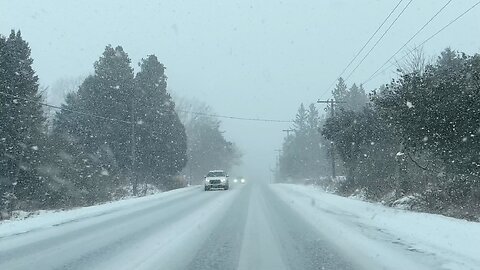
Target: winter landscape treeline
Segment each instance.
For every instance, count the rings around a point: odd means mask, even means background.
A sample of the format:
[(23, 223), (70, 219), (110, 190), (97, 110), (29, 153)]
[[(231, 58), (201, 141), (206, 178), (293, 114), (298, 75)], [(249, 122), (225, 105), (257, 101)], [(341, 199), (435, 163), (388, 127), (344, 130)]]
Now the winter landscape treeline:
[[(188, 99), (178, 99), (177, 106), (177, 112), (183, 124), (184, 123), (187, 136), (187, 157), (188, 161), (182, 173), (189, 179), (192, 184), (202, 184), (207, 171), (217, 168), (223, 168), (228, 169), (235, 165), (239, 165), (242, 156), (241, 152), (234, 143), (227, 140), (223, 135), (220, 121), (215, 118), (207, 116), (213, 114), (212, 109), (206, 104), (196, 100)], [(192, 111), (198, 114), (191, 114)]]
[(327, 176), (330, 172), (328, 159), (329, 143), (321, 136), (319, 136), (318, 127), (324, 124), (325, 119), (319, 115), (319, 113), (314, 104), (310, 104), (307, 110), (302, 103), (296, 115), (293, 128), (289, 130), (286, 130), (287, 134), (278, 159), (278, 169), (275, 176), (278, 179), (288, 180), (301, 179), (314, 179), (320, 176)]
[[(340, 78), (332, 94), (336, 103), (333, 117), (329, 116), (323, 123), (319, 123), (318, 144), (313, 146), (321, 157), (309, 158), (307, 152), (313, 151), (304, 143), (291, 149), (294, 139), (299, 140), (301, 127), (298, 123), (299, 119), (303, 119), (304, 110), (302, 106), (297, 115), (294, 135), (285, 139), (279, 168), (280, 174), (279, 181), (286, 181), (285, 175), (295, 179), (304, 179), (308, 177), (322, 178), (321, 184), (334, 189), (340, 194), (361, 196), (371, 200), (381, 201), (389, 205), (401, 205), (407, 208), (478, 220), (480, 215), (480, 55), (476, 54), (472, 56), (446, 48), (435, 61), (427, 63), (424, 57), (413, 57), (398, 68), (398, 78), (374, 90), (368, 96), (361, 86), (352, 85), (349, 89), (344, 80)], [(281, 160), (290, 159), (307, 158), (312, 165), (317, 160), (330, 161), (325, 159), (333, 148), (337, 162), (337, 174), (346, 176), (334, 179), (321, 177), (331, 173), (331, 167), (325, 166), (327, 170), (304, 176), (296, 167), (290, 169), (291, 164)], [(330, 144), (334, 147), (323, 147)]]
[[(129, 195), (141, 195), (150, 187), (166, 190), (185, 186), (213, 167), (228, 169), (239, 161), (240, 155), (234, 144), (226, 140), (220, 130), (220, 123), (207, 117), (187, 117), (185, 107), (180, 118), (175, 103), (167, 90), (167, 78), (164, 65), (153, 55), (149, 55), (139, 63), (140, 70), (135, 74), (128, 55), (121, 46), (113, 47), (109, 45), (94, 65), (94, 72), (83, 81), (77, 90), (67, 94), (61, 108), (52, 115), (47, 113), (48, 104), (44, 103), (45, 93), (40, 90), (39, 80), (32, 67), (33, 61), (28, 43), (22, 38), (21, 33), (13, 31), (8, 37), (0, 36), (0, 211), (3, 218), (7, 217), (15, 210), (30, 210), (44, 208), (61, 208), (87, 205), (119, 198)], [(204, 155), (211, 157), (208, 164), (202, 164)], [(187, 175), (186, 164), (190, 164)]]

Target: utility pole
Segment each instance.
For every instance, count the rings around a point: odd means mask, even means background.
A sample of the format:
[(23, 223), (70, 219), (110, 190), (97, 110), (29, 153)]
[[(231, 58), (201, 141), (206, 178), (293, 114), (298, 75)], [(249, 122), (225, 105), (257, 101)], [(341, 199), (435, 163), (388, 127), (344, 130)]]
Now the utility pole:
[(135, 109), (135, 98), (132, 99), (131, 108), (131, 160), (131, 176), (133, 179), (133, 186), (132, 191), (135, 197), (138, 193), (138, 180), (135, 173), (135, 164), (136, 154), (135, 131), (135, 117), (134, 113)]
[(281, 156), (282, 149), (276, 149), (274, 150), (278, 153), (277, 155), (277, 159), (276, 163), (277, 169), (279, 168), (280, 154)]
[(270, 182), (270, 184), (274, 183), (276, 179), (275, 174), (276, 176), (276, 171), (274, 168), (273, 170), (270, 164), (269, 168), (271, 173)]
[(282, 151), (282, 149), (276, 149), (274, 150), (278, 153), (277, 158), (277, 163), (279, 160), (279, 158)]
[(278, 177), (280, 174), (279, 175), (280, 167), (280, 157), (282, 150), (283, 149), (275, 149), (274, 151), (278, 152), (277, 153), (276, 161), (276, 165), (275, 170), (272, 170), (272, 173), (276, 172), (275, 173), (275, 177), (274, 177), (277, 182), (279, 180)]
[[(346, 103), (345, 101), (336, 101), (332, 98), (331, 100), (317, 100), (317, 103), (329, 104), (330, 106), (331, 118), (335, 117), (334, 116), (334, 110), (335, 104), (339, 104)], [(336, 177), (336, 169), (335, 156), (334, 143), (332, 140), (330, 143), (331, 160), (332, 164), (331, 163), (332, 169), (332, 178), (335, 179)]]
[(287, 133), (287, 137), (291, 136), (290, 135), (290, 132), (293, 132), (295, 130), (293, 129), (286, 129), (282, 130), (282, 131)]

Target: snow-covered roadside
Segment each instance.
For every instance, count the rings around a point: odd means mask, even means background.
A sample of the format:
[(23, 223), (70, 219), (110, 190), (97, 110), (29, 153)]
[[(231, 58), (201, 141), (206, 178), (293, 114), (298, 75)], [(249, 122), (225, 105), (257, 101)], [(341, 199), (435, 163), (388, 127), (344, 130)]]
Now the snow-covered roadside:
[(277, 194), (303, 217), (341, 249), (367, 267), (372, 262), (388, 269), (480, 269), (480, 223), (466, 221), (433, 214), (420, 213), (390, 208), (380, 205), (326, 193), (313, 187), (287, 184), (276, 184), (271, 186)]
[(199, 186), (193, 186), (191, 187), (183, 188), (147, 196), (136, 198), (130, 198), (87, 207), (82, 207), (69, 210), (39, 210), (37, 215), (33, 215), (25, 219), (19, 220), (6, 220), (0, 221), (0, 238), (12, 235), (25, 233), (31, 231), (54, 226), (74, 221), (76, 221), (92, 217), (96, 217), (113, 213), (122, 209), (131, 208), (137, 205), (142, 205), (142, 207), (147, 207), (148, 202), (154, 202), (161, 200), (173, 199), (195, 190), (199, 190)]
[[(21, 220), (34, 217), (38, 215), (44, 215), (48, 213), (63, 212), (69, 210), (77, 209), (86, 207), (74, 207), (69, 209), (61, 209), (43, 210), (27, 211), (17, 210), (13, 211), (9, 218), (4, 220), (0, 220), (0, 224), (13, 221)], [(111, 201), (97, 204), (96, 206), (101, 205), (110, 204), (117, 201), (123, 201), (128, 199), (139, 198), (139, 197), (133, 195), (133, 185), (128, 185), (120, 188), (123, 192), (121, 197), (116, 197)], [(139, 189), (139, 194), (143, 197), (157, 194), (163, 192), (158, 188), (150, 183), (146, 185), (142, 185)]]

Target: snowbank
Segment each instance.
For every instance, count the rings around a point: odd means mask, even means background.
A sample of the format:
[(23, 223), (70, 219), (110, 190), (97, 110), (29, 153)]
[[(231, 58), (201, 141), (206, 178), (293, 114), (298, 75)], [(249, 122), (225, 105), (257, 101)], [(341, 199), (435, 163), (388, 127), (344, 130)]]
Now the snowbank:
[(161, 199), (172, 199), (199, 188), (198, 186), (191, 186), (193, 187), (184, 188), (137, 198), (128, 198), (123, 200), (115, 201), (93, 206), (77, 208), (69, 210), (46, 210), (36, 211), (34, 215), (25, 213), (20, 213), (21, 215), (17, 218), (25, 218), (21, 220), (8, 220), (0, 221), (0, 238), (12, 235), (25, 233), (34, 230), (55, 226), (61, 224), (114, 213), (120, 210), (128, 208), (128, 209), (135, 210), (135, 205), (141, 205), (141, 207), (147, 207), (149, 202), (155, 202)]
[(466, 221), (433, 214), (421, 213), (386, 207), (381, 205), (343, 197), (327, 193), (313, 187), (284, 184), (277, 184), (272, 187), (280, 197), (321, 232), (352, 255), (366, 262), (374, 261), (390, 269), (480, 269), (480, 223)]

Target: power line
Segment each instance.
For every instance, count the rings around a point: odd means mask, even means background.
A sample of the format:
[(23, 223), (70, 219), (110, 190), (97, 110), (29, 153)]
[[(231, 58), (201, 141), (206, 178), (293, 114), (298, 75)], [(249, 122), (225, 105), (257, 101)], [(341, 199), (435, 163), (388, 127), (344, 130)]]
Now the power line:
[(372, 76), (375, 76), (378, 71), (379, 71), (387, 64), (403, 49), (407, 46), (409, 42), (413, 40), (423, 29), (441, 13), (453, 0), (448, 0), (434, 15), (434, 16), (429, 19), (414, 35), (397, 50), (394, 54), (377, 69), (371, 76), (367, 81), (371, 79)]
[[(399, 59), (397, 60), (402, 60), (412, 53), (414, 50), (418, 49), (448, 27), (455, 22), (472, 10), (474, 8), (480, 4), (480, 1), (479, 1), (473, 5), (466, 10), (439, 30), (425, 40), (423, 42), (416, 46), (411, 50)], [(365, 84), (367, 83), (380, 74), (395, 65), (391, 63), (391, 65), (377, 73), (378, 74), (373, 74), (365, 81), (361, 84)]]
[(290, 120), (284, 120), (272, 119), (256, 118), (252, 118), (240, 117), (221, 115), (198, 112), (183, 110), (178, 110), (176, 111), (202, 116), (212, 117), (219, 118), (223, 118), (237, 120), (252, 121), (263, 122), (267, 122), (286, 123), (290, 123), (294, 121)]
[[(66, 111), (77, 114), (91, 117), (99, 119), (123, 123), (128, 124), (133, 124), (133, 122), (114, 118), (110, 118), (75, 110), (64, 108), (46, 103), (37, 101), (30, 99), (24, 98), (17, 95), (10, 94), (0, 91), (0, 94), (11, 98), (18, 99), (29, 102), (36, 103), (43, 106), (55, 109)], [(252, 118), (238, 117), (222, 115), (197, 112), (190, 111), (184, 110), (177, 110), (177, 111), (185, 113), (203, 116), (220, 118), (224, 118), (238, 120), (250, 121), (267, 122), (289, 123), (293, 122), (290, 120), (278, 120), (272, 119)]]
[(119, 122), (128, 124), (132, 124), (133, 122), (114, 118), (110, 118), (84, 112), (75, 110), (68, 109), (42, 102), (37, 101), (30, 99), (24, 98), (17, 95), (10, 94), (3, 92), (0, 91), (0, 95), (1, 94), (8, 97), (38, 104), (47, 107), (60, 110), (71, 112), (77, 114), (91, 117), (99, 119), (111, 121), (115, 122)]
[(414, 0), (410, 0), (397, 16), (394, 20), (384, 32), (376, 42), (373, 46), (361, 60), (356, 66), (350, 73), (345, 80), (347, 81), (351, 76), (358, 68), (369, 55), (376, 47), (386, 34), (391, 28), (399, 18), (409, 6), (413, 1)]
[(342, 71), (329, 86), (327, 89), (331, 89), (337, 80), (337, 79), (341, 77), (345, 72), (363, 51), (373, 38), (383, 26), (395, 11), (398, 7), (403, 1), (404, 0), (400, 0), (383, 21), (378, 27), (375, 31), (356, 54)]

